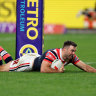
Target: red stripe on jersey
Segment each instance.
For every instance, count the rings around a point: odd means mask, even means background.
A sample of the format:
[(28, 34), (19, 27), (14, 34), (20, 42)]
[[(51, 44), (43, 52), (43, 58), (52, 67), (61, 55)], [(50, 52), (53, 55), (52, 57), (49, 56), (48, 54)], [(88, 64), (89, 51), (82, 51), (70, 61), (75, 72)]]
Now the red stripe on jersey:
[(76, 55), (75, 54), (73, 59), (75, 59)]
[(9, 57), (11, 56), (9, 54), (5, 54), (3, 57), (4, 60)]
[(60, 54), (60, 49), (56, 49), (57, 53), (58, 56), (61, 61)]
[(52, 64), (52, 62), (46, 59), (43, 60), (46, 61)]
[(50, 52), (49, 51), (50, 56), (51, 54), (55, 61), (56, 57)]
[(2, 60), (2, 57), (0, 55), (0, 60)]
[(74, 63), (75, 64), (76, 64), (81, 60), (79, 60)]
[(76, 56), (75, 54), (72, 62), (74, 65), (74, 60)]
[[(52, 61), (54, 60), (57, 58), (51, 52), (48, 52), (46, 53), (46, 57)], [(48, 53), (49, 53), (49, 54)], [(48, 54), (48, 55), (47, 54)]]
[[(73, 62), (71, 63), (75, 64), (80, 61), (76, 55), (75, 53), (73, 60)], [(75, 58), (77, 58), (76, 60), (75, 62)]]
[(0, 45), (0, 52), (4, 50)]
[(10, 67), (10, 69), (15, 69), (21, 66), (25, 65), (29, 65), (31, 63), (22, 63), (24, 64), (20, 64), (19, 66), (14, 67)]
[(53, 67), (57, 70), (58, 70), (58, 67), (56, 66)]

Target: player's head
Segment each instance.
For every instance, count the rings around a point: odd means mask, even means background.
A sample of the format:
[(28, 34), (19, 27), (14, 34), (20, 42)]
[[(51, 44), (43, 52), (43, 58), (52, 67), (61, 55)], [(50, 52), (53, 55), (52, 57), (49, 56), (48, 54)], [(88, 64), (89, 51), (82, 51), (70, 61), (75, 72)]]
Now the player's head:
[(77, 47), (77, 44), (75, 42), (71, 41), (67, 40), (69, 41), (65, 41), (63, 47), (64, 48), (65, 47), (69, 47), (71, 45), (75, 47)]
[(71, 41), (65, 41), (63, 47), (63, 53), (66, 58), (67, 59), (71, 59), (74, 54), (75, 54), (77, 45), (75, 42)]

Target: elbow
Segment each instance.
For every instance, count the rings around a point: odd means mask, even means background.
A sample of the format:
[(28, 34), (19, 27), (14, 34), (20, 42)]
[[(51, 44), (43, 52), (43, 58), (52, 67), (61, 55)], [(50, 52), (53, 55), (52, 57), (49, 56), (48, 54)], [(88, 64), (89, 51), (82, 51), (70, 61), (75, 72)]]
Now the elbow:
[(48, 67), (44, 66), (41, 66), (40, 71), (40, 73), (47, 73), (48, 69), (47, 71)]
[(45, 69), (43, 68), (41, 68), (40, 71), (40, 73), (46, 73)]
[(40, 73), (45, 73), (44, 70), (40, 70)]
[(41, 67), (40, 72), (41, 73), (49, 73), (49, 72), (46, 67)]

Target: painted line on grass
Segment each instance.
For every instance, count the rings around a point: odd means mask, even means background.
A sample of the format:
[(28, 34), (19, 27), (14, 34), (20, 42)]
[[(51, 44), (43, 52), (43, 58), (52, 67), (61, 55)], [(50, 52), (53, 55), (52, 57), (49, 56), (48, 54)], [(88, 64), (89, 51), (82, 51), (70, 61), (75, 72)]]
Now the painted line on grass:
[[(96, 62), (83, 62), (86, 64), (90, 64), (88, 65), (95, 64), (96, 64)], [(70, 64), (68, 65), (72, 65), (74, 64)]]
[(87, 64), (96, 64), (96, 62), (84, 62)]
[(14, 37), (10, 37), (4, 38), (5, 37), (0, 37), (0, 41), (8, 41), (15, 40), (15, 38)]

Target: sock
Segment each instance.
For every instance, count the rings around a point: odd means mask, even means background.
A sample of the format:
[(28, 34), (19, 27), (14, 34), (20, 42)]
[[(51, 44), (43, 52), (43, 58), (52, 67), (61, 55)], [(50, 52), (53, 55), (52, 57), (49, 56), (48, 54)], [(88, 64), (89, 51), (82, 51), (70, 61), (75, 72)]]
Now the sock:
[(1, 55), (0, 57), (0, 65), (2, 65), (3, 64)]
[(6, 63), (7, 63), (13, 60), (13, 59), (9, 53), (7, 53), (0, 45), (0, 54), (3, 59), (5, 62)]

